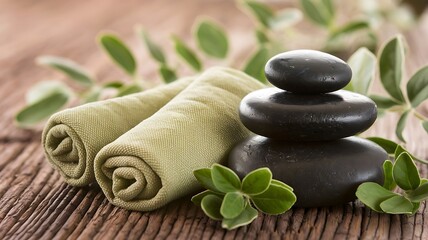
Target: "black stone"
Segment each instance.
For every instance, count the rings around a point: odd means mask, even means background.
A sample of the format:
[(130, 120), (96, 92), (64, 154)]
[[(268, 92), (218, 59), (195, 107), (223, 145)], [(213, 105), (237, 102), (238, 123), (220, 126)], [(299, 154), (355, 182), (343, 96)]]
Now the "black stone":
[(239, 110), (241, 121), (248, 129), (257, 134), (275, 139), (297, 141), (308, 141), (331, 140), (354, 135), (368, 129), (375, 121), (377, 115), (376, 104), (370, 99), (362, 95), (343, 90), (340, 90), (332, 93), (311, 95), (298, 95), (275, 88), (268, 88), (252, 92), (245, 97), (241, 102)]
[(265, 73), (267, 80), (277, 87), (294, 93), (302, 93), (306, 94), (319, 93), (325, 93), (338, 90), (346, 86), (349, 82), (351, 80), (352, 74), (351, 68), (342, 60), (332, 55), (318, 51), (310, 50), (295, 50), (282, 53), (275, 56), (270, 59), (265, 66)]
[(360, 184), (368, 181), (382, 184), (383, 180), (382, 164), (388, 157), (387, 153), (377, 145), (367, 140), (356, 137), (351, 137), (332, 141), (318, 142), (285, 142), (277, 141), (260, 136), (254, 136), (246, 139), (233, 148), (229, 156), (228, 164), (241, 178), (253, 170), (262, 167), (267, 167), (273, 172), (273, 178), (284, 182), (293, 187), (297, 198), (296, 207), (316, 207), (337, 205), (346, 203), (355, 199), (355, 191)]

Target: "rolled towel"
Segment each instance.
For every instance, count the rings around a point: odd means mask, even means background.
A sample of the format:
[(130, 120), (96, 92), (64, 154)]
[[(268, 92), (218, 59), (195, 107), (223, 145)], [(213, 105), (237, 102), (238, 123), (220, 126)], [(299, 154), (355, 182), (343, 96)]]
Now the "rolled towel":
[(239, 119), (238, 108), (241, 99), (250, 92), (264, 87), (261, 83), (239, 71), (225, 68), (212, 68), (196, 78), (194, 82), (156, 113), (102, 149), (95, 158), (95, 174), (97, 182), (110, 202), (115, 205), (131, 210), (144, 211), (149, 211), (160, 207), (175, 199), (195, 191), (200, 187), (193, 175), (193, 170), (224, 161), (230, 148), (249, 135), (249, 131), (242, 125)]
[(78, 107), (67, 109), (53, 115), (48, 121), (44, 129), (42, 136), (42, 141), (48, 161), (61, 173), (67, 183), (74, 186), (84, 186), (89, 184), (95, 182), (93, 166), (94, 159), (99, 150), (156, 112), (192, 82), (194, 78), (184, 78), (173, 83), (161, 86), (139, 93), (127, 96), (86, 104)]

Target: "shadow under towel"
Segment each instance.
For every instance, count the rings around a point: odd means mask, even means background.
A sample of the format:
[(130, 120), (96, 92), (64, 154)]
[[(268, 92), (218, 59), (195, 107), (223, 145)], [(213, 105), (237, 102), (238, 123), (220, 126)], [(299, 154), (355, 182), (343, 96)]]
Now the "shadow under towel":
[(261, 83), (245, 74), (235, 70), (224, 68), (213, 68), (208, 70), (194, 80), (190, 85), (156, 113), (102, 149), (96, 157), (94, 167), (96, 179), (109, 201), (113, 204), (130, 210), (149, 211), (163, 206), (172, 200), (196, 191), (200, 186), (193, 176), (193, 170), (205, 167), (209, 167), (214, 163), (222, 162), (226, 157), (231, 147), (249, 135), (249, 131), (239, 121), (238, 107), (242, 98), (251, 91), (263, 88)]
[(85, 186), (95, 182), (93, 165), (94, 159), (99, 150), (156, 112), (161, 108), (192, 82), (194, 78), (185, 78), (170, 84), (161, 86), (139, 93), (127, 96), (87, 104), (73, 108), (64, 110), (53, 115), (48, 121), (44, 129), (42, 136), (42, 143), (48, 160), (60, 173), (68, 184), (75, 186)]

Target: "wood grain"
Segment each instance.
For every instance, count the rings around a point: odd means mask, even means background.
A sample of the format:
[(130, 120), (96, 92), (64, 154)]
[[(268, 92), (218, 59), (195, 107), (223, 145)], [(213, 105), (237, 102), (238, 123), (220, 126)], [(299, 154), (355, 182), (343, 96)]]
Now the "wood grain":
[[(80, 1), (28, 0), (14, 1), (0, 0), (0, 113), (0, 239), (199, 239), (428, 239), (427, 211), (425, 202), (415, 216), (400, 216), (379, 214), (369, 210), (357, 201), (345, 205), (326, 208), (295, 208), (285, 214), (277, 216), (260, 215), (251, 225), (231, 231), (223, 230), (219, 223), (208, 219), (203, 212), (189, 201), (190, 196), (177, 200), (162, 208), (151, 212), (134, 212), (114, 207), (106, 199), (97, 186), (77, 188), (66, 185), (45, 159), (40, 141), (40, 128), (31, 131), (15, 128), (13, 118), (17, 110), (24, 106), (24, 94), (32, 84), (45, 79), (58, 79), (70, 83), (59, 74), (34, 65), (34, 57), (50, 54), (71, 58), (85, 66), (102, 81), (125, 78), (124, 74), (112, 65), (108, 58), (98, 49), (93, 39), (103, 28), (116, 32), (138, 53), (139, 73), (147, 80), (157, 82), (156, 66), (149, 58), (133, 31), (134, 25), (141, 24), (151, 33), (153, 38), (171, 52), (170, 33), (174, 33), (189, 41), (191, 37), (191, 25), (200, 14), (211, 16), (226, 27), (232, 40), (231, 62), (236, 66), (242, 66), (242, 58), (253, 50), (252, 22), (229, 0), (187, 0), (174, 2), (165, 0), (159, 1), (122, 1), (104, 0)], [(428, 36), (428, 18), (426, 13), (419, 25), (406, 34), (410, 47), (407, 67), (409, 74), (428, 62), (428, 57), (425, 40)], [(422, 158), (428, 158), (428, 138), (414, 118), (404, 134), (410, 140), (407, 148)], [(367, 134), (393, 138), (397, 116), (390, 115), (377, 122)], [(191, 72), (186, 66), (180, 65), (180, 73), (185, 74)], [(425, 104), (419, 110), (427, 116), (428, 109)], [(421, 166), (423, 175), (427, 176), (427, 167)], [(169, 54), (170, 61), (175, 61), (174, 55)], [(392, 35), (386, 32), (383, 39)], [(209, 65), (219, 64), (209, 61)]]

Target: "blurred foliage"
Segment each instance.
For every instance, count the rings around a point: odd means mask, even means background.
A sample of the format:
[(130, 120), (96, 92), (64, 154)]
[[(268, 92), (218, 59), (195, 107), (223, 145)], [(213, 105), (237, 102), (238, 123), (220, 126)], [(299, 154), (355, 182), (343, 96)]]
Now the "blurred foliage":
[[(358, 12), (349, 17), (343, 22), (338, 1), (328, 0), (298, 0), (297, 8), (291, 7), (277, 9), (264, 2), (252, 0), (236, 0), (236, 5), (254, 21), (254, 35), (256, 44), (247, 58), (243, 60), (238, 68), (265, 83), (264, 65), (269, 58), (280, 52), (286, 51), (289, 36), (297, 34), (300, 39), (310, 40), (315, 36), (307, 34), (307, 29), (300, 27), (306, 24), (324, 33), (325, 37), (317, 37), (317, 41), (323, 42), (320, 49), (345, 58), (361, 46), (366, 50), (359, 50), (351, 57), (350, 62), (362, 75), (363, 83), (354, 82), (347, 88), (366, 94), (372, 81), (371, 77), (377, 68), (372, 65), (377, 60), (371, 52), (375, 52), (378, 45), (377, 36), (382, 21), (389, 22), (394, 18), (401, 28), (405, 19), (418, 19), (411, 11), (411, 7), (417, 9), (416, 13), (420, 14), (420, 9), (426, 7), (425, 1), (411, 0), (398, 3), (392, 0), (364, 0), (352, 2), (355, 6), (360, 4)], [(98, 36), (98, 44), (116, 65), (125, 72), (132, 81), (119, 81), (115, 79), (100, 82), (90, 71), (71, 60), (52, 56), (43, 56), (36, 59), (39, 64), (61, 72), (80, 86), (78, 90), (57, 82), (41, 82), (30, 89), (27, 98), (27, 105), (16, 115), (16, 123), (21, 127), (31, 127), (72, 103), (82, 104), (107, 98), (122, 96), (142, 91), (147, 88), (147, 82), (143, 81), (138, 73), (138, 64), (132, 51), (120, 37), (112, 33), (103, 33)], [(178, 69), (184, 64), (195, 72), (204, 71), (205, 59), (224, 66), (234, 62), (229, 56), (230, 48), (228, 33), (216, 20), (203, 17), (197, 20), (192, 28), (194, 44), (173, 34), (171, 38), (178, 61), (172, 63), (162, 47), (155, 42), (143, 27), (136, 28), (136, 34), (142, 41), (152, 59), (158, 64), (159, 75), (165, 83), (170, 83), (179, 77)], [(396, 109), (401, 105), (403, 116), (401, 122), (405, 122), (409, 111), (425, 121), (423, 126), (427, 129), (426, 119), (412, 108), (404, 107), (409, 101), (412, 107), (423, 101), (416, 89), (424, 80), (410, 80), (415, 83), (407, 91), (409, 98), (405, 99), (396, 85), (402, 80), (396, 79), (394, 83), (383, 81), (388, 77), (382, 77), (382, 81), (391, 98), (373, 96), (379, 106), (385, 106), (385, 109)], [(380, 53), (380, 64), (386, 64), (386, 57)], [(415, 77), (419, 79), (426, 75), (424, 71)], [(381, 70), (387, 67), (380, 67), (381, 74), (392, 74)], [(397, 60), (400, 54), (395, 52)], [(412, 20), (410, 25), (416, 22)], [(55, 104), (50, 103), (55, 100)]]

